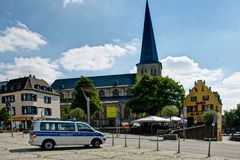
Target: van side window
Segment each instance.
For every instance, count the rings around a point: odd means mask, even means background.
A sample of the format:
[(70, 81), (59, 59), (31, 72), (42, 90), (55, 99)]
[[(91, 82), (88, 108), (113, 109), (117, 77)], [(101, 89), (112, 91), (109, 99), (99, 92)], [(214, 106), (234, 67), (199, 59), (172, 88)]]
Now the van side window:
[(78, 132), (79, 131), (92, 131), (92, 130), (88, 125), (81, 123), (77, 123)]
[(45, 131), (56, 131), (57, 130), (56, 125), (55, 123), (43, 122), (40, 124), (40, 130)]
[(61, 131), (75, 131), (75, 124), (73, 123), (58, 123), (58, 130)]

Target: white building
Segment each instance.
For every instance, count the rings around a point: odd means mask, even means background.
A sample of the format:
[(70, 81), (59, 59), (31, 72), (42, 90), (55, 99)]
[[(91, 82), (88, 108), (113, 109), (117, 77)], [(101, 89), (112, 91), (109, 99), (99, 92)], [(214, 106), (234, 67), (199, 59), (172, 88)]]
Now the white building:
[(6, 82), (0, 82), (0, 108), (5, 107), (7, 102), (10, 102), (13, 111), (12, 116), (13, 114), (13, 127), (20, 128), (30, 128), (32, 120), (43, 119), (60, 119), (60, 98), (59, 94), (55, 92), (47, 82), (41, 79), (37, 79), (35, 76), (25, 77), (11, 80)]

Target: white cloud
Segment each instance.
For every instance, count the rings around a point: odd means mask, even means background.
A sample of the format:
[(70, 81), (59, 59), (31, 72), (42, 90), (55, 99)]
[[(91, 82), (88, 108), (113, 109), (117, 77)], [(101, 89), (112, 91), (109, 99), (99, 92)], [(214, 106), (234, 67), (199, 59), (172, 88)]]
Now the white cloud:
[(163, 63), (163, 74), (164, 76), (168, 76), (173, 78), (177, 81), (181, 82), (186, 90), (193, 87), (193, 83), (198, 80), (204, 80), (209, 83), (212, 84), (221, 80), (223, 73), (221, 69), (213, 69), (201, 68), (197, 62), (195, 62), (191, 59), (185, 56), (177, 57), (172, 57), (170, 56), (160, 61)]
[[(212, 88), (213, 91), (217, 91), (219, 93), (222, 100), (223, 106), (223, 110), (229, 110), (236, 107), (237, 104), (240, 103), (240, 72), (236, 72), (227, 77), (224, 78), (224, 75), (222, 70), (218, 68), (219, 69), (213, 69), (201, 68), (198, 63), (188, 57), (184, 56), (178, 57), (172, 57), (170, 56), (166, 58), (161, 60), (163, 67), (163, 76), (168, 76), (179, 82), (184, 86), (187, 95), (189, 93), (189, 89), (193, 88), (194, 84), (195, 81), (200, 80), (205, 80), (207, 86)], [(135, 65), (130, 71), (132, 73), (136, 73), (137, 69)]]
[(63, 6), (64, 8), (71, 4), (83, 4), (84, 2), (84, 0), (64, 0), (63, 2)]
[(219, 83), (216, 84), (212, 87), (217, 90), (219, 90), (218, 91), (222, 98), (223, 103), (225, 107), (226, 108), (223, 108), (228, 110), (236, 107), (236, 105), (240, 103), (240, 83), (239, 85), (240, 79), (240, 72), (236, 72), (225, 78)]
[(137, 73), (137, 67), (135, 65), (132, 69), (131, 68), (129, 72), (132, 73)]
[(86, 45), (82, 47), (78, 48), (74, 48), (67, 51), (63, 53), (63, 57), (59, 59), (59, 63), (67, 70), (72, 71), (77, 71), (81, 70), (90, 71), (94, 71), (106, 69), (112, 67), (114, 63), (116, 58), (129, 54), (133, 53), (137, 51), (137, 44), (134, 39), (134, 41), (130, 42), (131, 43), (115, 44), (107, 44), (96, 46), (90, 46)]
[(45, 45), (47, 43), (41, 35), (35, 32), (30, 31), (27, 27), (27, 26), (19, 22), (18, 23), (17, 27), (7, 27), (6, 30), (2, 31), (0, 31), (0, 52), (4, 52), (9, 51), (15, 52), (19, 50), (20, 49), (24, 49), (35, 50), (39, 49), (40, 44), (41, 45)]
[(59, 70), (59, 66), (54, 62), (50, 62), (50, 59), (48, 58), (34, 57), (30, 58), (15, 58), (14, 63), (15, 64), (8, 64), (0, 63), (0, 81), (4, 81), (10, 79), (26, 76), (27, 76), (30, 74), (35, 75), (37, 78), (46, 80), (47, 82), (51, 83), (58, 78), (62, 76), (62, 74)]

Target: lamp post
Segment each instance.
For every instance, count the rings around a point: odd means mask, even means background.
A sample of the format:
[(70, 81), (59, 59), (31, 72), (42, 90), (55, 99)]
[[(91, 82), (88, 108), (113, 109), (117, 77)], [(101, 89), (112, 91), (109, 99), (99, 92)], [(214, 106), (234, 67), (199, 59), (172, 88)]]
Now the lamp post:
[(82, 87), (81, 89), (83, 94), (85, 99), (86, 99), (87, 105), (87, 117), (88, 123), (90, 126), (90, 101), (89, 97), (87, 97)]

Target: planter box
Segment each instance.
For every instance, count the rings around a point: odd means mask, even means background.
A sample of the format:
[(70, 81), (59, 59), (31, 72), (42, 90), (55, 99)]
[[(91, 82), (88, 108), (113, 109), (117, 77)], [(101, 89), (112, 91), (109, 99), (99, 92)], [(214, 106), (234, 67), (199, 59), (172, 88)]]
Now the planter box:
[(178, 135), (176, 134), (167, 134), (169, 135), (164, 135), (163, 138), (165, 140), (177, 140), (178, 139)]

